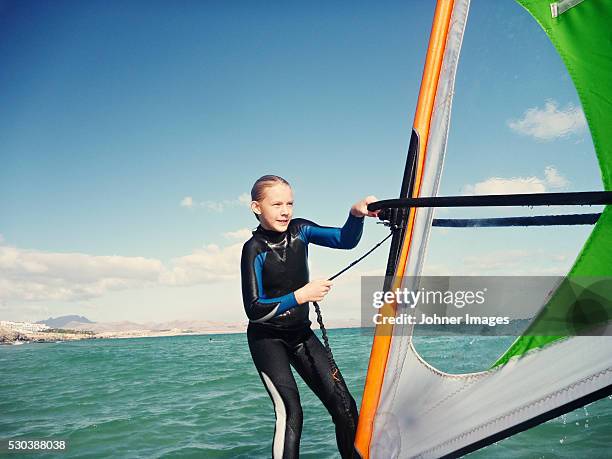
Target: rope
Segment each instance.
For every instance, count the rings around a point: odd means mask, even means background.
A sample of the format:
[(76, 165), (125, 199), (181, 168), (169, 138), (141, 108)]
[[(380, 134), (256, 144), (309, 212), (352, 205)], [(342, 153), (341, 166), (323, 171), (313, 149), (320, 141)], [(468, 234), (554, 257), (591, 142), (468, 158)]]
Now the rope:
[[(327, 331), (324, 324), (321, 311), (319, 304), (315, 301), (313, 303), (317, 317), (317, 321), (322, 334), (323, 341), (326, 352), (329, 365), (332, 371), (331, 375), (334, 381), (334, 390), (338, 393), (340, 381), (339, 375), (339, 370), (335, 361), (329, 342)], [(392, 232), (388, 235), (363, 255), (329, 278), (328, 280), (331, 281), (335, 279), (347, 271), (365, 258), (373, 252), (392, 236), (394, 232)], [(355, 429), (354, 421), (350, 412), (350, 408), (344, 391), (340, 391), (340, 395), (347, 417), (351, 424), (351, 428)]]

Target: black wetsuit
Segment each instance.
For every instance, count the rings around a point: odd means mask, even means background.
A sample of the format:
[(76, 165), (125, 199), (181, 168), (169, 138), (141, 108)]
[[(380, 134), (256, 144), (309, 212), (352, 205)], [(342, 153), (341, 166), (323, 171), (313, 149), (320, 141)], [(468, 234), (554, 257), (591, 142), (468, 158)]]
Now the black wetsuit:
[(292, 219), (286, 232), (265, 231), (260, 225), (243, 247), (241, 265), (243, 302), (250, 321), (247, 332), (249, 348), (260, 377), (274, 404), (276, 421), (272, 452), (273, 459), (298, 457), (303, 418), (298, 389), (290, 367), (294, 367), (306, 383), (320, 399), (331, 415), (335, 426), (338, 448), (343, 458), (358, 457), (353, 445), (357, 423), (357, 407), (341, 375), (337, 373), (338, 382), (334, 381), (325, 349), (310, 327), (309, 303), (297, 304), (294, 292), (309, 282), (307, 259), (309, 243), (335, 248), (349, 249), (355, 247), (360, 239), (363, 227), (363, 219), (350, 215), (342, 228), (323, 227), (304, 219)]

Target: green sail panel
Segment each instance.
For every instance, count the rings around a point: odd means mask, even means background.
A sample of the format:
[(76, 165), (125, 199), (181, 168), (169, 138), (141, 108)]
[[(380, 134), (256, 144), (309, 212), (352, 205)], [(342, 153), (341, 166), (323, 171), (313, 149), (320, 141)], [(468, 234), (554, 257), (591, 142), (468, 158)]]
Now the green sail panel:
[[(612, 11), (612, 0), (584, 0), (556, 17), (552, 17), (549, 0), (517, 0), (537, 21), (550, 39), (566, 66), (578, 93), (590, 130), (598, 160), (604, 189), (612, 190), (612, 138), (610, 128), (612, 124), (612, 29), (611, 25)], [(523, 355), (529, 351), (566, 337), (575, 331), (574, 314), (576, 291), (572, 286), (583, 284), (590, 279), (595, 283), (612, 275), (612, 209), (607, 206), (583, 247), (568, 275), (568, 280), (556, 291), (525, 333), (494, 363), (493, 367), (505, 364), (511, 359)], [(608, 317), (612, 317), (611, 299), (609, 295), (604, 303)]]

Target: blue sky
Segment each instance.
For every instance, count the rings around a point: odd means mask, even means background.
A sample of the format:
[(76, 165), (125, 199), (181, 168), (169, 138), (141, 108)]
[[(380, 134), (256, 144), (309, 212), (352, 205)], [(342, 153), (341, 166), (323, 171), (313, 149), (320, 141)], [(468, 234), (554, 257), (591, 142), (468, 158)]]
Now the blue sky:
[[(11, 320), (35, 320), (75, 312), (97, 320), (243, 320), (237, 260), (244, 237), (256, 224), (243, 199), (256, 178), (268, 172), (285, 176), (295, 188), (296, 214), (326, 225), (341, 226), (351, 204), (369, 193), (385, 199), (398, 193), (435, 2), (330, 2), (92, 1), (3, 1), (0, 9), (0, 317)], [(559, 57), (535, 22), (516, 2), (473, 0), (457, 77), (455, 102), (441, 194), (602, 189), (593, 149), (575, 91)], [(589, 230), (585, 228), (433, 231), (426, 272), (437, 273), (495, 273), (560, 274), (570, 266)], [(387, 251), (383, 248), (338, 285), (327, 301), (331, 318), (359, 318), (359, 275), (382, 270)], [(349, 253), (315, 248), (311, 253), (312, 276), (326, 277), (385, 236), (385, 229), (370, 220), (359, 248)], [(489, 215), (518, 214), (514, 212), (489, 210)], [(483, 212), (463, 210), (460, 216), (479, 215)]]

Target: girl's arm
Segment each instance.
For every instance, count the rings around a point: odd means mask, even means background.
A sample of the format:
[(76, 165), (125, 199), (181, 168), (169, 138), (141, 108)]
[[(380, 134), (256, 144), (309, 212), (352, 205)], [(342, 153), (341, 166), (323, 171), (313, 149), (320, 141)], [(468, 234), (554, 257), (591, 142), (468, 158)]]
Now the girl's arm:
[(367, 216), (373, 217), (377, 216), (378, 212), (369, 212), (366, 207), (369, 203), (377, 201), (377, 197), (369, 196), (352, 206), (348, 218), (342, 228), (328, 227), (324, 227), (307, 220), (301, 220), (302, 226), (300, 229), (303, 239), (307, 243), (311, 242), (315, 244), (333, 248), (348, 249), (354, 248), (358, 243), (361, 237), (363, 230), (364, 217)]
[(312, 281), (291, 293), (276, 298), (262, 298), (263, 287), (262, 282), (262, 268), (267, 252), (255, 253), (254, 244), (247, 244), (243, 247), (241, 264), (242, 286), (243, 303), (248, 318), (253, 322), (264, 322), (283, 313), (296, 306), (311, 301), (321, 301), (330, 290), (332, 282), (321, 279)]
[(332, 248), (347, 249), (354, 248), (358, 243), (362, 235), (364, 218), (355, 216), (351, 213), (348, 217), (345, 223), (341, 228), (320, 226), (313, 222), (303, 219), (299, 219), (301, 224), (300, 231), (305, 242)]
[(271, 298), (263, 298), (262, 268), (267, 252), (257, 252), (254, 244), (247, 244), (243, 248), (241, 262), (242, 293), (245, 312), (251, 322), (264, 322), (283, 313), (288, 310), (298, 305), (294, 292), (279, 297)]

